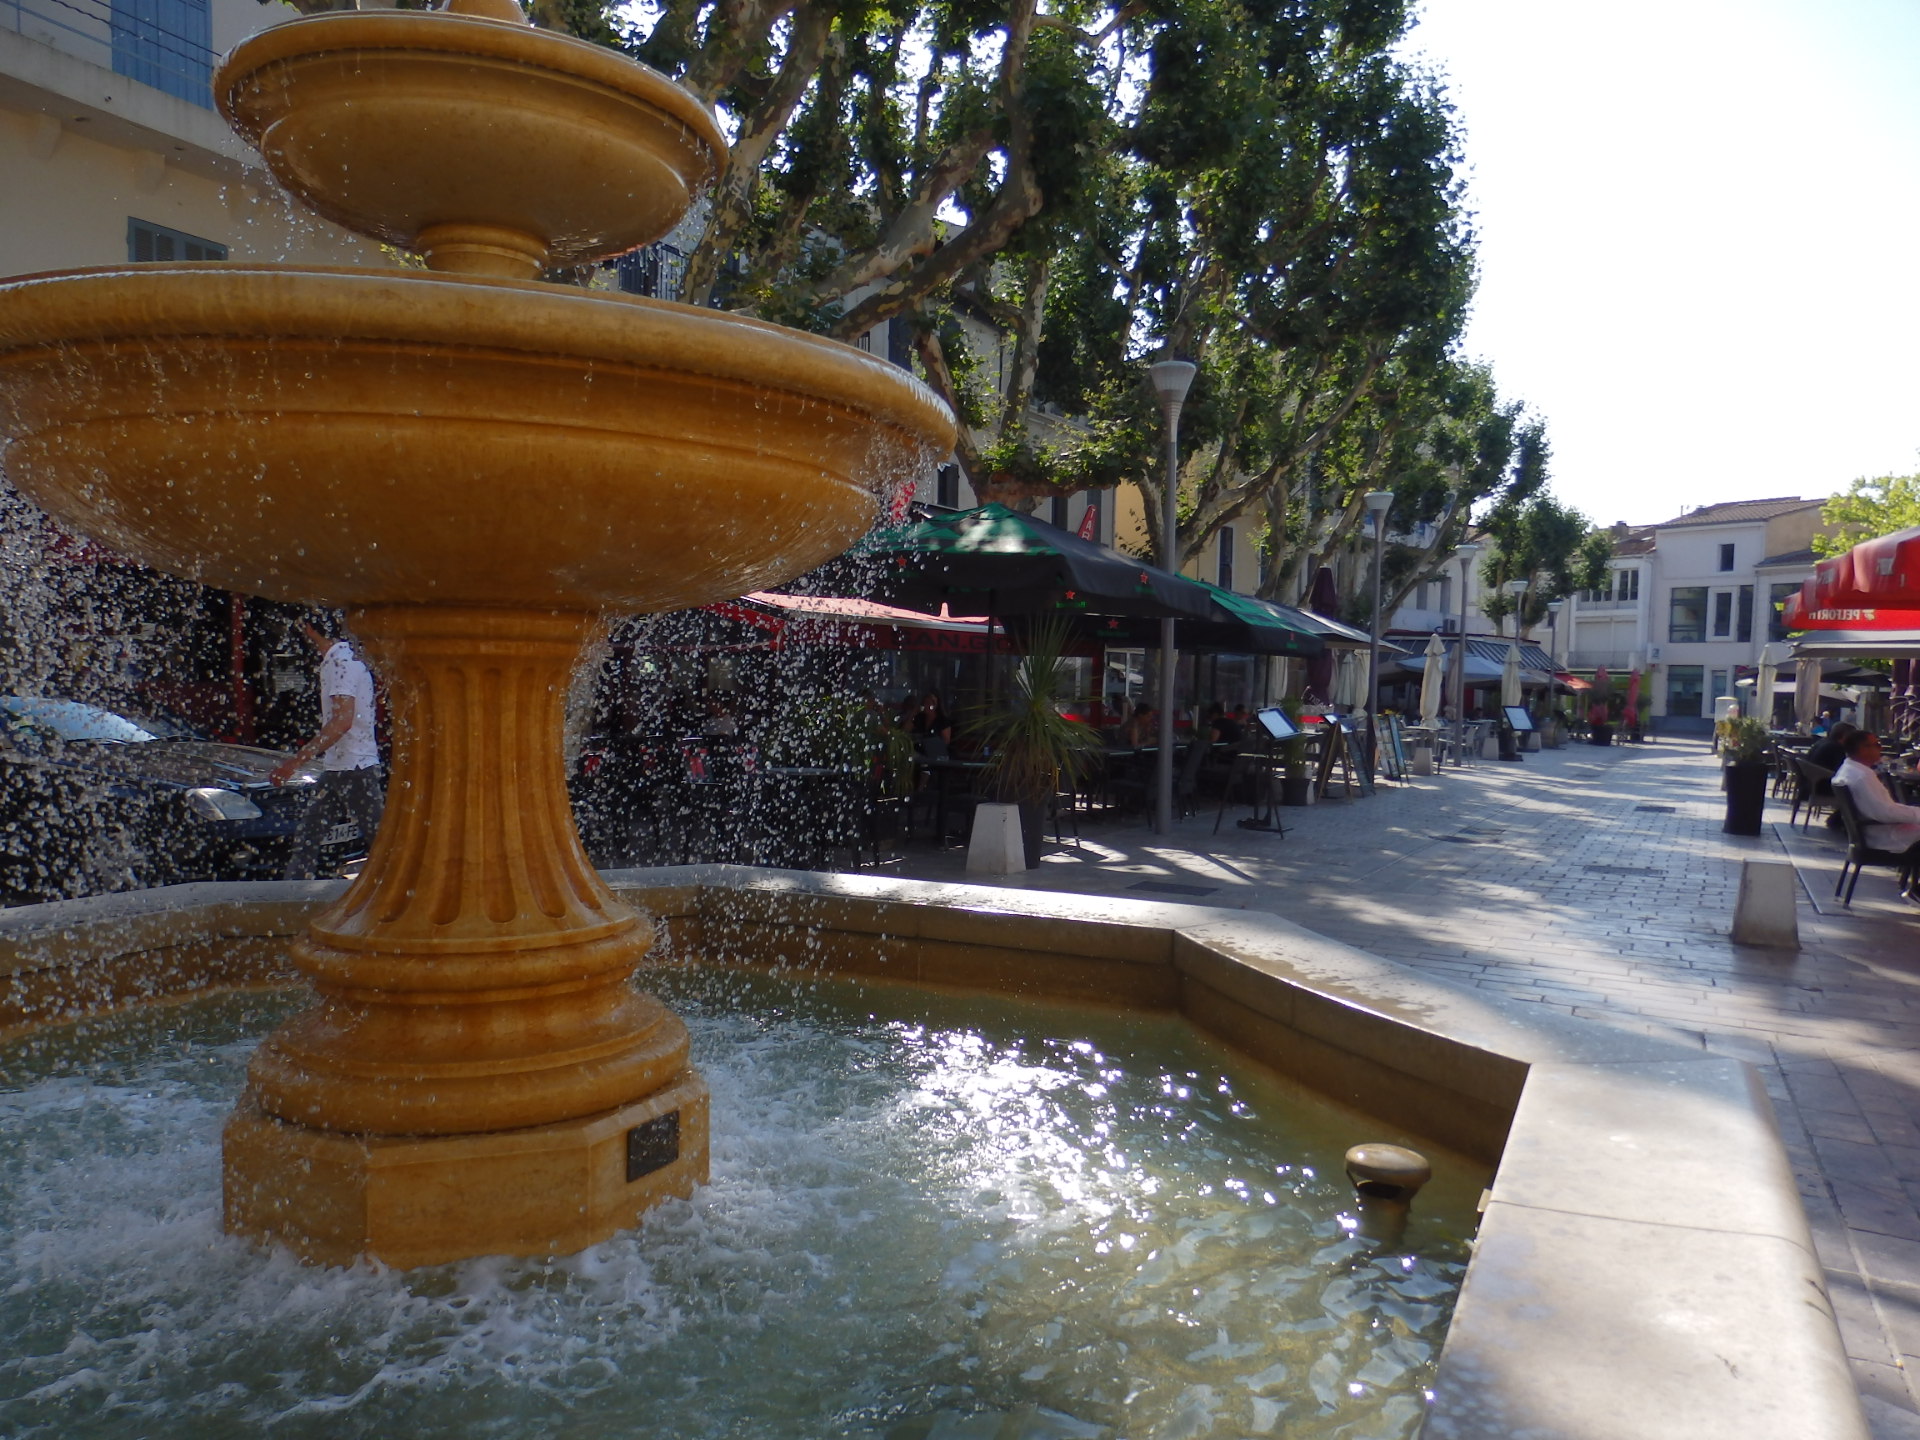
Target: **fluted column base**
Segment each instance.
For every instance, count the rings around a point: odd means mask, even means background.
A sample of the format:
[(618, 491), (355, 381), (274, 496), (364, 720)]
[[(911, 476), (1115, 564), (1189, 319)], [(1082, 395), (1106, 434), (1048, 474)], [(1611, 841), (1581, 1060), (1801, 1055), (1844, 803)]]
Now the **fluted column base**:
[[(385, 818), (361, 878), (296, 941), (292, 959), (314, 982), (318, 1002), (267, 1037), (250, 1064), (248, 1091), (227, 1133), (228, 1228), (281, 1238), (318, 1258), (338, 1258), (339, 1244), (317, 1238), (343, 1228), (316, 1202), (311, 1243), (298, 1241), (302, 1190), (317, 1173), (373, 1175), (357, 1156), (386, 1156), (376, 1170), (463, 1192), (459, 1212), (521, 1205), (472, 1191), (477, 1176), (503, 1198), (526, 1189), (508, 1182), (512, 1155), (606, 1149), (608, 1119), (693, 1085), (701, 1103), (674, 1121), (704, 1179), (705, 1091), (688, 1067), (685, 1025), (629, 981), (651, 940), (651, 924), (615, 900), (585, 857), (572, 822), (565, 782), (561, 727), (571, 670), (596, 621), (590, 614), (418, 607), (356, 610), (350, 621), (389, 688), (394, 752)], [(467, 1217), (471, 1241), (449, 1241), (460, 1254), (502, 1253), (491, 1228)], [(545, 1251), (569, 1226), (542, 1219), (512, 1254)], [(434, 1180), (432, 1155), (469, 1156)], [(581, 1197), (563, 1184), (554, 1193), (562, 1215)], [(380, 1255), (428, 1253), (410, 1241)], [(476, 1171), (468, 1151), (494, 1156)], [(466, 1137), (468, 1146), (426, 1143)]]

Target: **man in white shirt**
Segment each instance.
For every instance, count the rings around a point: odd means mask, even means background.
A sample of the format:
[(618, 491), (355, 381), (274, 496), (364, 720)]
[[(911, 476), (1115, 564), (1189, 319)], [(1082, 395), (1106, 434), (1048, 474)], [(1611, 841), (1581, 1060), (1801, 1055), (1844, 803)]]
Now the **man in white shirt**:
[(1880, 741), (1873, 732), (1860, 731), (1846, 738), (1846, 757), (1832, 778), (1834, 788), (1845, 788), (1862, 822), (1863, 839), (1873, 848), (1907, 856), (1908, 862), (1902, 873), (1906, 883), (1904, 893), (1913, 893), (1915, 865), (1920, 865), (1920, 807), (1895, 802), (1875, 768), (1883, 757)]
[(329, 615), (327, 631), (303, 621), (301, 627), (309, 642), (322, 654), (319, 672), (323, 723), (318, 733), (270, 774), (274, 784), (289, 784), (301, 767), (317, 759), (323, 765), (318, 794), (301, 819), (290, 844), (286, 879), (309, 879), (317, 876), (320, 847), (344, 825), (358, 832), (359, 848), (370, 847), (384, 807), (384, 787), (374, 729), (375, 706), (372, 675), (337, 631), (337, 622)]

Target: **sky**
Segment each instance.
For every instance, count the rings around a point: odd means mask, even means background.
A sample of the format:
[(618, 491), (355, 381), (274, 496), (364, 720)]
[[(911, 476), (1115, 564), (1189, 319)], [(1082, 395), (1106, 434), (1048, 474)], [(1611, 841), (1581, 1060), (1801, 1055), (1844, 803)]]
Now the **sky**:
[(1464, 349), (1492, 366), (1501, 395), (1523, 401), (1548, 422), (1554, 493), (1598, 522), (1654, 523), (1708, 502), (1778, 496), (1826, 497), (1859, 476), (1920, 473), (1920, 0), (1425, 0), (1405, 50), (1441, 73), (1461, 124), (1482, 275)]

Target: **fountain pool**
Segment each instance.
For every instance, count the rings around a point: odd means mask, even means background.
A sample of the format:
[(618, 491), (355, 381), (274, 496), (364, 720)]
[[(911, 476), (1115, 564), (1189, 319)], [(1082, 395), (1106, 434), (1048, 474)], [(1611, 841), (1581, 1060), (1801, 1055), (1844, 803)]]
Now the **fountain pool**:
[(1379, 1127), (1267, 1074), (1173, 1019), (871, 984), (692, 968), (649, 980), (686, 1020), (713, 1096), (712, 1181), (693, 1201), (670, 1201), (647, 1226), (560, 1261), (480, 1260), (402, 1273), (370, 1265), (319, 1271), (221, 1234), (219, 1132), (259, 1035), (298, 1002), (295, 992), (209, 997), (41, 1030), (0, 1050), (1, 1207), (13, 1220), (0, 1250), (0, 1429), (15, 1436), (461, 1435), (678, 1436), (1164, 1435), (1410, 1436), (1418, 1425), (1461, 1274), (1484, 1167), (1444, 1156), (1403, 1244), (1385, 1250), (1355, 1236), (1342, 1150)]

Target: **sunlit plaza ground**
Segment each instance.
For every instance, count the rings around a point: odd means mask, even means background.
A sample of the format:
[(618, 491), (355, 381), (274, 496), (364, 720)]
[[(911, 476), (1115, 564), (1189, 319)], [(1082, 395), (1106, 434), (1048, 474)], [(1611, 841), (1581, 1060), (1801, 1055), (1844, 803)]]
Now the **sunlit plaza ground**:
[[(1641, 747), (1570, 747), (1381, 788), (1371, 797), (1284, 810), (1285, 836), (1239, 829), (1246, 808), (1229, 809), (1216, 834), (1217, 802), (1204, 801), (1165, 843), (1144, 825), (1082, 820), (1036, 869), (996, 884), (1268, 910), (1337, 939), (1426, 972), (1609, 1025), (1654, 1033), (1758, 1066), (1773, 1099), (1867, 1414), (1878, 1437), (1920, 1437), (1920, 1124), (1920, 911), (1899, 900), (1891, 871), (1867, 871), (1848, 910), (1831, 898), (1844, 847), (1823, 828), (1789, 829), (1786, 802), (1769, 800), (1765, 830), (1756, 840), (1725, 836), (1717, 763), (1699, 740), (1670, 740)], [(1737, 946), (1728, 939), (1744, 859), (1791, 859), (1797, 870), (1798, 952)], [(912, 848), (892, 870), (920, 879), (966, 878), (964, 851)]]

